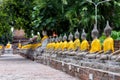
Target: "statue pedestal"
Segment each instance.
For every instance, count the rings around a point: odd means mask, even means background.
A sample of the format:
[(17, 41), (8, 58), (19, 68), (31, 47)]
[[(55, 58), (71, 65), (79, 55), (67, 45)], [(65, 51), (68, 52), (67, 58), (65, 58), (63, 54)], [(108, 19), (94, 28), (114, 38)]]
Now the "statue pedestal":
[(4, 52), (6, 54), (13, 54), (13, 49), (11, 48), (9, 49), (5, 49)]

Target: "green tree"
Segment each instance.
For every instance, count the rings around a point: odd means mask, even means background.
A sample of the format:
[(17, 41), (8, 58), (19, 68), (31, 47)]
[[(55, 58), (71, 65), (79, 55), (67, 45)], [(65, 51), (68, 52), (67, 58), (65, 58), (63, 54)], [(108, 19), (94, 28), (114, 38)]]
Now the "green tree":
[[(0, 36), (2, 36), (1, 34), (7, 34), (8, 31), (10, 34), (10, 30), (11, 26), (13, 26), (18, 29), (22, 28), (26, 30), (25, 31), (27, 34), (29, 38), (31, 35), (32, 29), (35, 35), (37, 32), (41, 32), (41, 30), (46, 29), (50, 31), (54, 31), (58, 33), (58, 34), (62, 34), (71, 32), (75, 32), (76, 29), (79, 29), (80, 33), (84, 27), (85, 30), (88, 34), (88, 39), (91, 40), (90, 33), (91, 35), (91, 31), (95, 22), (95, 15), (94, 5), (90, 3), (85, 0), (44, 0), (6, 0), (0, 4), (0, 11), (1, 9), (0, 15)], [(120, 25), (120, 2), (119, 0), (112, 0), (109, 2), (107, 2), (99, 5), (98, 8), (98, 28), (100, 32), (100, 35), (102, 35), (103, 30), (106, 24), (106, 21), (109, 20), (110, 22), (111, 27), (115, 30), (119, 30), (120, 29), (119, 25)], [(98, 2), (103, 0), (93, 0), (91, 1)], [(7, 32), (4, 31), (8, 30), (7, 31)], [(6, 37), (5, 39), (7, 39)]]

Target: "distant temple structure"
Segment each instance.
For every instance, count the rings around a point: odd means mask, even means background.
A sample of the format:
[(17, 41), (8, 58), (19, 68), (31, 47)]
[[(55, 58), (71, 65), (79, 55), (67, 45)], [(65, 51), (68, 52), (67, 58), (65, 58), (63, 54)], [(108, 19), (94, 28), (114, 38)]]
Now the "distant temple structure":
[(17, 28), (16, 30), (14, 30), (13, 34), (15, 38), (24, 38), (25, 37), (25, 33), (23, 29), (18, 30)]
[(13, 32), (13, 40), (12, 45), (13, 43), (13, 48), (16, 49), (20, 40), (21, 43), (28, 42), (29, 39), (25, 37), (25, 31), (23, 29), (17, 30), (19, 29), (15, 29)]

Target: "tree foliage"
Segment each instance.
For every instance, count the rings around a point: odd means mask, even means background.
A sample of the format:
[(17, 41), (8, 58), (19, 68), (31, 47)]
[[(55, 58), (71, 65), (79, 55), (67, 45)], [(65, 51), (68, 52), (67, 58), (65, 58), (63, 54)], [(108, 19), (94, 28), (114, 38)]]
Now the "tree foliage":
[[(41, 30), (46, 29), (50, 31), (54, 31), (59, 34), (65, 34), (63, 33), (73, 32), (77, 29), (79, 29), (80, 32), (84, 28), (85, 30), (88, 34), (88, 38), (90, 41), (90, 34), (92, 29), (95, 22), (95, 15), (94, 5), (85, 0), (3, 0), (5, 1), (0, 4), (0, 31), (0, 36), (4, 36), (1, 34), (7, 34), (7, 32), (10, 32), (11, 25), (12, 26), (17, 29), (24, 28), (29, 38), (31, 35), (31, 31), (33, 30), (35, 35), (37, 32), (41, 32)], [(98, 6), (98, 28), (101, 33), (101, 35), (106, 24), (106, 20), (110, 20), (110, 24), (114, 30), (119, 30), (120, 28), (120, 5), (120, 1), (118, 0), (112, 0), (109, 2), (103, 3)], [(103, 0), (91, 0), (93, 1), (97, 3), (98, 2)]]

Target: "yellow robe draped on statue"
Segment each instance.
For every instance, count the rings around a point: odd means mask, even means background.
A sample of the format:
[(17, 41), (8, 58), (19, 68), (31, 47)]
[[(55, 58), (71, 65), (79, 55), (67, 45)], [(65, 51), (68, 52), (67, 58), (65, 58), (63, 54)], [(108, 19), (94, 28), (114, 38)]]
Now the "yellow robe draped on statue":
[(8, 49), (10, 49), (11, 48), (11, 44), (9, 43), (8, 43), (5, 48)]
[(50, 49), (51, 47), (51, 43), (48, 43), (46, 47), (46, 49)]
[(58, 41), (55, 45), (55, 50), (58, 50), (59, 48), (60, 43)]
[(2, 49), (3, 48), (0, 44), (0, 49)]
[(53, 49), (54, 51), (55, 47), (55, 42), (52, 42), (51, 45), (51, 49)]
[(39, 47), (40, 45), (41, 47), (41, 43), (40, 42), (38, 43), (32, 44), (31, 47), (33, 50)]
[(91, 53), (93, 53), (101, 51), (101, 44), (99, 39), (94, 39), (91, 44), (90, 54)]
[(62, 50), (63, 41), (62, 43), (62, 41), (60, 42), (59, 43), (58, 49), (61, 50)]
[(66, 49), (70, 50), (74, 50), (75, 48), (74, 47), (74, 43), (71, 39), (71, 41), (69, 41), (67, 46), (68, 48)]
[(46, 39), (49, 37), (47, 35), (45, 36), (41, 39), (41, 43)]
[(104, 52), (106, 52), (110, 50), (113, 52), (114, 52), (114, 40), (110, 37), (109, 37), (105, 39), (103, 43), (103, 48)]
[(30, 49), (31, 48), (31, 44), (29, 44), (22, 46), (21, 49)]
[(20, 43), (18, 43), (18, 47), (19, 49), (22, 48), (22, 44)]
[(45, 36), (40, 40), (42, 41), (34, 44), (32, 44), (31, 48), (34, 49), (38, 48), (39, 47), (43, 45), (41, 44), (44, 40), (48, 38), (47, 34), (46, 36)]
[(67, 51), (68, 45), (67, 41), (64, 41), (62, 44), (62, 50), (63, 52), (66, 48)]
[(29, 48), (35, 49), (40, 46), (41, 46), (41, 44), (44, 40), (48, 38), (48, 36), (44, 36), (41, 40), (42, 41), (37, 43), (31, 44), (29, 44), (22, 46), (21, 50), (22, 49), (31, 49)]
[(77, 50), (75, 49), (80, 48), (80, 40), (78, 39), (77, 38), (74, 42), (74, 50)]
[(87, 40), (83, 40), (81, 43), (80, 48), (81, 51), (88, 50), (89, 50), (89, 44)]

